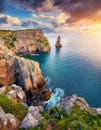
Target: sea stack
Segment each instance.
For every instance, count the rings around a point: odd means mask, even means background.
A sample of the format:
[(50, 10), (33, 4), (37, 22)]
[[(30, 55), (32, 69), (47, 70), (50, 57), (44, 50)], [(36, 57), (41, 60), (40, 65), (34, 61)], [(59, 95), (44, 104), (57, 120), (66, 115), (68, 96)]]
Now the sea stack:
[(60, 34), (57, 38), (56, 45), (54, 45), (58, 48), (62, 47), (61, 40)]

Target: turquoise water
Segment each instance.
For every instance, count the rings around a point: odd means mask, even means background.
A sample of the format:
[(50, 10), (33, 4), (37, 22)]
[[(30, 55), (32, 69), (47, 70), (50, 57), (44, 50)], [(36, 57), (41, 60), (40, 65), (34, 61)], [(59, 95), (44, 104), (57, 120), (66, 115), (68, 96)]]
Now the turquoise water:
[(56, 39), (49, 36), (49, 40), (52, 48), (50, 53), (41, 54), (34, 56), (28, 56), (26, 57), (33, 60), (37, 60), (40, 64), (41, 69), (43, 74), (47, 81), (47, 87), (50, 88), (54, 88), (55, 90), (49, 102), (51, 106), (53, 106), (57, 103), (58, 103), (61, 98), (65, 96), (70, 96), (68, 95), (76, 94), (85, 98), (90, 105), (90, 106), (95, 107), (101, 107), (101, 45), (99, 37), (97, 40), (93, 38), (84, 36), (81, 36), (77, 35), (77, 36), (70, 37), (72, 36), (64, 37), (63, 37), (62, 41), (63, 43), (63, 47), (57, 50), (54, 46)]

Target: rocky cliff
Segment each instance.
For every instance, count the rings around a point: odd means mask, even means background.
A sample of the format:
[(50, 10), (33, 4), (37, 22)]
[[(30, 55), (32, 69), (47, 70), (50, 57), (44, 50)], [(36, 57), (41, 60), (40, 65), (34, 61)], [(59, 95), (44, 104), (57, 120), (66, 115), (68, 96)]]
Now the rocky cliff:
[(29, 29), (25, 30), (20, 30), (14, 31), (4, 30), (0, 30), (0, 38), (1, 36), (4, 41), (4, 43), (7, 47), (8, 48), (12, 50), (14, 50), (12, 51), (16, 53), (14, 54), (21, 55), (28, 54), (32, 54), (39, 51), (40, 52), (48, 52), (50, 51), (50, 47), (49, 43), (47, 39), (44, 35), (42, 30), (34, 29)]
[(5, 40), (1, 38), (0, 41), (0, 86), (6, 85), (10, 85), (14, 83), (18, 83), (19, 85), (23, 87), (23, 89), (27, 92), (31, 92), (32, 96), (35, 98), (41, 90), (45, 87), (46, 83), (39, 67), (39, 64), (36, 62), (23, 58), (16, 56), (15, 52), (11, 51), (11, 49), (7, 49), (9, 48), (5, 45)]

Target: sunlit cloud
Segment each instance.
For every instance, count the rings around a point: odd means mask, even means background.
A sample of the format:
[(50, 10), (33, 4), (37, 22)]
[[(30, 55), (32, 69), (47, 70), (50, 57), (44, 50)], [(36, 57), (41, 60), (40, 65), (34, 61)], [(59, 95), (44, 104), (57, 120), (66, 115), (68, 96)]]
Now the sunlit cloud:
[(22, 24), (21, 23), (20, 19), (16, 18), (17, 17), (12, 17), (9, 15), (0, 14), (0, 25), (2, 28), (9, 29), (13, 26), (17, 26), (18, 24), (18, 26)]
[[(99, 0), (73, 0), (30, 0), (4, 0), (6, 1), (1, 0), (0, 3), (0, 11), (1, 13), (5, 8), (4, 7), (4, 3), (8, 2), (9, 4), (13, 6), (13, 8), (21, 9), (26, 10), (32, 14), (29, 16), (28, 17), (26, 13), (26, 18), (21, 20), (22, 19), (17, 18), (16, 15), (12, 16), (9, 15), (2, 18), (1, 19), (2, 25), (8, 25), (14, 28), (14, 25), (22, 28), (40, 28), (44, 30), (47, 30), (55, 32), (67, 32), (71, 30), (73, 30), (79, 32), (94, 32), (95, 30), (100, 32), (101, 26), (101, 1)], [(18, 17), (21, 15), (19, 13), (19, 15)]]

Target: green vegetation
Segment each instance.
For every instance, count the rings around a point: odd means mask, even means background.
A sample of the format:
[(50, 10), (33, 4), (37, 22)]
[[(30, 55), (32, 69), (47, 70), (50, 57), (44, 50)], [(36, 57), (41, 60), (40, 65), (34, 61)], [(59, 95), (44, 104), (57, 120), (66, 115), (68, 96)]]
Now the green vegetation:
[(10, 99), (5, 95), (1, 94), (0, 95), (0, 105), (6, 113), (10, 113), (16, 116), (20, 121), (24, 118), (28, 111), (28, 107), (22, 106), (22, 104), (15, 101), (16, 100)]
[(13, 42), (9, 43), (8, 42), (6, 43), (5, 41), (5, 44), (8, 49), (13, 49), (11, 48), (15, 46), (14, 45)]
[(50, 114), (45, 113), (47, 112), (42, 111), (41, 113), (44, 118), (41, 121), (39, 125), (32, 129), (32, 128), (29, 130), (45, 130), (46, 123), (47, 121), (51, 124), (52, 128), (52, 129), (57, 130), (101, 130), (101, 117), (98, 116), (100, 115), (95, 114), (83, 109), (81, 110), (79, 107), (75, 106), (72, 108), (72, 112), (71, 114), (67, 114), (64, 110), (63, 108), (53, 108), (50, 110)]
[(14, 46), (13, 42), (14, 43), (15, 40), (16, 42), (16, 38), (11, 36), (13, 36), (13, 34), (17, 31), (5, 30), (0, 30), (0, 36), (4, 41), (4, 43), (8, 49), (12, 49)]
[(6, 30), (0, 30), (0, 35), (3, 39), (3, 37), (8, 37), (14, 33), (16, 31)]
[(48, 38), (43, 37), (45, 38), (41, 38), (36, 41), (41, 44), (43, 47), (47, 47), (49, 44), (48, 40), (46, 39)]
[(4, 55), (2, 51), (0, 51), (0, 60), (3, 59), (4, 59)]
[(8, 91), (12, 90), (12, 87), (10, 86), (6, 86), (6, 90), (5, 93), (10, 92)]

